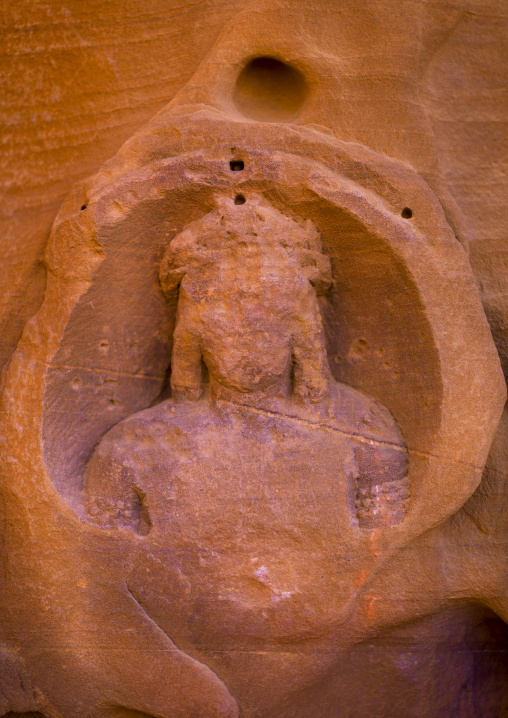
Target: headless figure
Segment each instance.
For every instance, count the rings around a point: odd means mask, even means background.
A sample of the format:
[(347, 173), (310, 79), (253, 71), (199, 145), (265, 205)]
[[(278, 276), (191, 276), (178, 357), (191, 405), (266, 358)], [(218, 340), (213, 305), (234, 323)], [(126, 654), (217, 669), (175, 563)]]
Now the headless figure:
[(139, 566), (134, 568), (128, 584), (160, 624), (187, 646), (215, 636), (220, 647), (242, 634), (260, 640), (312, 634), (335, 616), (352, 590), (345, 578), (361, 531), (396, 524), (404, 518), (408, 496), (405, 449), (398, 427), (387, 409), (355, 389), (333, 381), (329, 368), (317, 295), (326, 293), (331, 283), (330, 261), (321, 251), (321, 238), (312, 222), (295, 222), (255, 196), (240, 206), (225, 198), (211, 213), (187, 226), (170, 244), (160, 265), (160, 284), (167, 299), (178, 298), (171, 368), (171, 398), (122, 421), (104, 436), (88, 465), (83, 497), (91, 521), (108, 529), (134, 532), (140, 540)]

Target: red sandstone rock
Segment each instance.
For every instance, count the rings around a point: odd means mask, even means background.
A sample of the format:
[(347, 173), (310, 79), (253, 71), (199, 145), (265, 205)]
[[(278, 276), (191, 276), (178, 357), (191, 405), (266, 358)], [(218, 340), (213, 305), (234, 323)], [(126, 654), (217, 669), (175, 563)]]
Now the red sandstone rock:
[[(13, 211), (31, 201), (54, 202), (74, 180), (113, 156), (93, 177), (76, 184), (58, 212), (44, 256), (47, 282), (43, 304), (27, 325), (4, 374), (1, 422), (3, 552), (1, 710), (67, 717), (226, 716), (331, 718), (346, 715), (503, 715), (507, 708), (506, 677), (494, 659), (474, 668), (449, 653), (499, 649), (506, 636), (490, 612), (507, 619), (505, 499), (503, 488), (507, 443), (503, 410), (505, 388), (495, 341), (505, 363), (503, 287), (499, 272), (499, 220), (479, 207), (472, 177), (484, 188), (501, 183), (484, 129), (498, 116), (496, 46), (487, 41), (502, 6), (404, 5), (379, 0), (370, 6), (256, 2), (246, 8), (197, 4), (188, 11), (214, 29), (234, 14), (205, 58), (180, 43), (171, 56), (187, 58), (162, 94), (172, 101), (142, 128), (139, 119), (125, 119), (124, 146), (110, 135), (99, 162), (83, 151), (73, 172), (62, 164), (60, 185), (51, 182), (50, 163), (40, 189), (18, 172), (11, 202)], [(22, 324), (41, 300), (40, 270), (20, 240), (4, 266), (18, 266), (18, 280), (5, 279), (5, 357), (10, 355)], [(145, 34), (158, 22), (166, 39), (201, 30), (182, 14), (170, 33), (161, 13), (138, 20)], [(61, 11), (52, 32), (79, 36), (76, 9)], [(464, 88), (492, 105), (468, 104), (467, 111), (478, 117), (478, 135), (465, 125)], [(133, 107), (125, 92), (137, 75), (123, 66), (114, 89)], [(107, 77), (98, 72), (90, 89), (91, 107), (98, 108)], [(100, 34), (110, 9), (100, 8), (85, 32)], [(44, 243), (41, 219), (15, 225)], [(160, 67), (152, 54), (144, 75), (155, 79)], [(468, 250), (490, 321), (485, 318)], [(132, 52), (120, 41), (117, 52), (132, 59)], [(52, 163), (64, 150), (56, 139)], [(424, 657), (432, 647), (438, 668)], [(467, 78), (459, 88), (457, 66)]]

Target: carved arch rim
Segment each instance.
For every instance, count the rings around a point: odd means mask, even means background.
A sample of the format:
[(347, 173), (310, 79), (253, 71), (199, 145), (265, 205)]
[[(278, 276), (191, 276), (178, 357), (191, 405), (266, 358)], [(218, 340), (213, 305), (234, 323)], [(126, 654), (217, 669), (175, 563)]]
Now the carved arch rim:
[[(471, 391), (475, 398), (453, 395), (453, 374), (457, 375), (458, 366), (456, 361), (442, 383), (446, 391), (441, 407), (438, 437), (431, 447), (415, 447), (415, 455), (419, 454), (413, 474), (421, 474), (420, 480), (416, 479), (416, 495), (429, 494), (429, 484), (439, 496), (439, 485), (447, 486), (439, 475), (444, 473), (443, 459), (451, 471), (456, 489), (455, 501), (449, 500), (446, 515), (450, 513), (450, 502), (457, 508), (467, 499), (477, 485), (499, 412), (499, 401), (491, 398), (503, 393), (496, 364), (497, 358), (479, 300), (470, 286), (472, 274), (463, 252), (457, 243), (432, 192), (427, 187), (425, 199), (432, 220), (422, 233), (416, 221), (409, 226), (395, 214), (388, 201), (349, 179), (338, 179), (336, 173), (318, 162), (296, 155), (279, 151), (269, 154), (268, 180), (276, 187), (285, 181), (283, 170), (285, 163), (305, 165), (305, 176), (315, 196), (320, 195), (331, 204), (347, 204), (344, 197), (349, 196), (350, 204), (349, 211), (362, 216), (362, 222), (368, 229), (372, 217), (372, 228), (378, 236), (380, 222), (386, 235), (390, 229), (389, 244), (407, 262), (425, 264), (427, 272), (426, 281), (430, 280), (429, 273), (441, 269), (441, 283), (453, 276), (472, 310), (468, 318), (481, 337), (472, 355), (476, 380), (479, 372), (487, 376), (482, 388), (477, 381), (471, 383)], [(164, 191), (160, 186), (154, 187), (154, 177), (159, 177), (162, 184), (173, 177), (185, 178), (190, 187), (196, 187), (201, 181), (192, 172), (192, 158), (196, 161), (196, 170), (203, 169), (203, 163), (214, 170), (212, 175), (215, 182), (223, 171), (223, 185), (219, 187), (219, 192), (230, 191), (232, 186), (227, 169), (227, 160), (217, 157), (217, 147), (212, 147), (209, 153), (213, 156), (207, 160), (203, 151), (166, 158), (132, 169), (108, 186), (99, 181), (99, 191), (94, 194), (90, 185), (86, 221), (81, 222), (84, 242), (97, 242), (104, 227), (111, 231), (132, 213), (119, 209), (118, 195), (124, 192), (124, 204), (134, 210), (139, 204), (139, 197), (134, 190), (137, 184), (153, 187), (143, 198), (143, 202), (163, 202)], [(476, 448), (476, 456), (449, 456), (446, 450), (450, 438), (457, 438), (449, 423), (465, 421), (464, 411), (457, 417), (456, 406), (464, 402), (482, 407), (482, 397), (486, 399), (482, 427), (486, 436), (483, 441), (469, 443), (466, 449)], [(445, 517), (441, 501), (426, 500), (404, 523), (406, 535), (410, 524), (421, 523), (423, 517), (429, 525), (429, 515), (433, 515), (432, 526)], [(460, 311), (448, 318), (436, 359), (442, 369), (448, 358), (443, 340), (460, 318)], [(76, 222), (76, 211), (66, 217), (64, 208), (62, 222), (55, 222), (55, 236), (67, 222)], [(438, 307), (432, 307), (429, 315), (435, 335), (436, 319), (442, 321)], [(247, 152), (257, 163), (266, 152), (257, 148)], [(56, 242), (48, 252), (49, 264), (57, 258), (54, 253)], [(424, 182), (415, 174), (414, 183), (420, 191)], [(261, 184), (268, 182), (263, 176), (250, 182)], [(487, 398), (487, 385), (498, 390)], [(414, 253), (418, 250), (426, 256), (415, 261)], [(443, 263), (443, 255), (449, 264), (454, 260), (453, 271)], [(112, 216), (107, 217), (110, 206), (117, 206)], [(243, 185), (248, 185), (247, 175), (242, 174)], [(381, 158), (381, 166), (387, 166), (387, 158)], [(175, 166), (180, 168), (180, 175), (174, 173)], [(174, 190), (182, 194), (182, 185)], [(312, 146), (317, 140), (312, 132)], [(211, 188), (210, 180), (203, 185)], [(406, 437), (411, 449), (411, 437)], [(277, 190), (271, 199), (277, 199)], [(316, 171), (308, 171), (311, 165)], [(404, 166), (404, 175), (409, 170)], [(81, 221), (83, 214), (77, 216)]]

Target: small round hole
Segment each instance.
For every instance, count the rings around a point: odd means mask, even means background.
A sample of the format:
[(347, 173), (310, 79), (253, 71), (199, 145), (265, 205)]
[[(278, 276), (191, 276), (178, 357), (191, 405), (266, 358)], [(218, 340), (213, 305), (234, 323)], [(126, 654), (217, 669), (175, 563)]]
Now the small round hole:
[(231, 171), (243, 171), (244, 169), (244, 162), (241, 160), (234, 160), (229, 162)]
[(87, 205), (85, 204), (83, 205), (82, 205), (80, 209), (81, 209), (81, 211), (85, 210), (87, 207)]
[(239, 194), (235, 196), (234, 203), (236, 205), (241, 205), (245, 204), (246, 200), (245, 196), (243, 194)]
[(245, 116), (258, 121), (275, 122), (288, 122), (294, 119), (303, 105), (308, 95), (308, 86), (302, 73), (294, 67), (273, 57), (262, 56), (250, 60), (240, 73), (237, 79), (234, 91), (233, 100), (238, 110)]
[(404, 207), (401, 213), (402, 218), (406, 219), (410, 219), (413, 217), (413, 213), (411, 209), (407, 207)]

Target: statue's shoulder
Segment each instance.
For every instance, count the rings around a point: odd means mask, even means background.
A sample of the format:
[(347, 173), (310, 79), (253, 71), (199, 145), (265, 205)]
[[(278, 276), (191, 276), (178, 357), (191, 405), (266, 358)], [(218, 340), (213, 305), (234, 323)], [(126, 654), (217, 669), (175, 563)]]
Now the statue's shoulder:
[(401, 431), (395, 419), (388, 408), (362, 392), (347, 385), (337, 385), (337, 390), (334, 398), (335, 420), (343, 431), (347, 431), (354, 453), (357, 468), (355, 506), (357, 518), (361, 527), (370, 529), (385, 525), (394, 525), (401, 522), (406, 514), (409, 491), (407, 451)]
[(102, 454), (106, 451), (111, 451), (113, 447), (118, 446), (125, 448), (130, 444), (136, 445), (140, 444), (150, 444), (165, 428), (169, 414), (159, 404), (157, 406), (142, 410), (124, 419), (110, 429), (102, 438), (97, 448)]
[(104, 435), (96, 447), (88, 462), (85, 474), (85, 489), (101, 492), (106, 484), (112, 490), (121, 491), (128, 485), (133, 484), (150, 483), (150, 476), (155, 475), (161, 466), (169, 475), (184, 457), (198, 450), (196, 443), (198, 439), (195, 428), (199, 426), (205, 429), (214, 421), (206, 401), (179, 404), (171, 400), (166, 400), (154, 406), (135, 413), (116, 424)]
[(87, 465), (83, 490), (83, 499), (89, 519), (94, 523), (107, 528), (126, 528), (142, 535), (148, 533), (151, 525), (146, 497), (150, 493), (154, 483), (160, 482), (162, 476), (170, 478), (180, 459), (181, 449), (193, 439), (186, 425), (190, 425), (191, 419), (187, 414), (185, 407), (181, 408), (169, 400), (141, 411), (123, 420), (109, 430), (98, 444)]
[(330, 429), (335, 429), (348, 437), (392, 444), (403, 445), (403, 440), (401, 432), (395, 419), (387, 407), (365, 393), (348, 385), (332, 381), (328, 397), (317, 405), (313, 406), (308, 405), (298, 411), (301, 416), (313, 422), (322, 424)]
[(402, 434), (395, 419), (387, 407), (365, 393), (348, 385), (333, 383), (330, 399), (330, 403), (333, 409), (334, 421), (342, 427), (347, 428), (352, 433), (373, 440), (399, 444), (403, 443)]
[(168, 399), (156, 405), (140, 411), (126, 418), (113, 427), (105, 434), (96, 448), (95, 453), (101, 456), (109, 455), (124, 463), (130, 459), (134, 460), (137, 456), (155, 451), (166, 445), (170, 446), (182, 441), (187, 437), (191, 438), (193, 428), (206, 410), (203, 402), (184, 404), (179, 404)]

